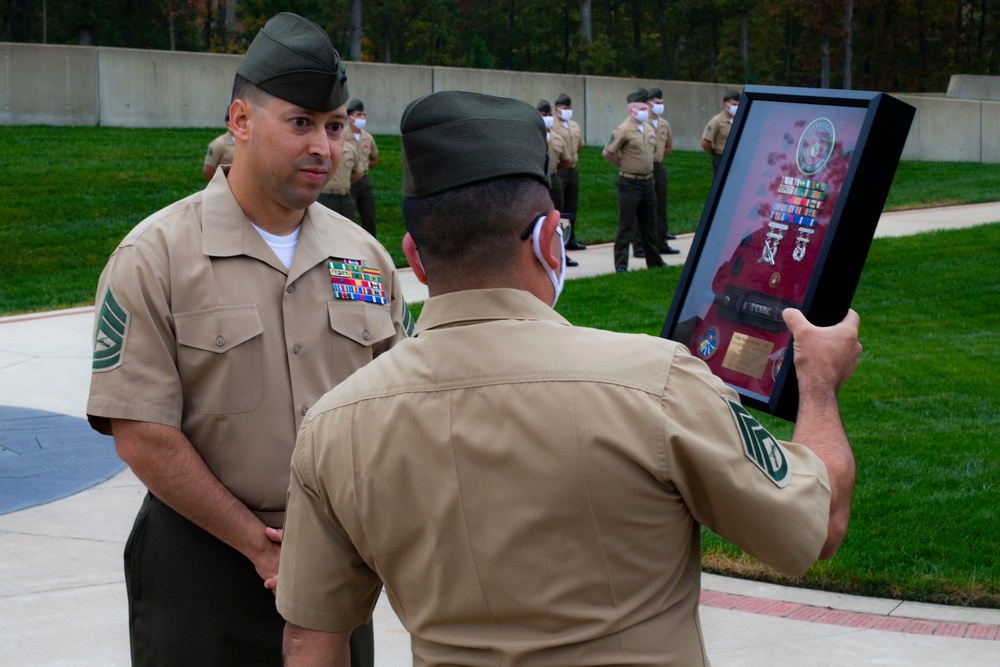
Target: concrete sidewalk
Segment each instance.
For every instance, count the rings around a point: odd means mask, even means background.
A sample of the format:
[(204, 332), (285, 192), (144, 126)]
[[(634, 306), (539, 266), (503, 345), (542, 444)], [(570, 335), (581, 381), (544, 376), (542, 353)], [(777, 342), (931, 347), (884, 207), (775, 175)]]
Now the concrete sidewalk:
[[(97, 472), (92, 487), (57, 500), (0, 515), (0, 638), (0, 665), (129, 665), (126, 605), (121, 552), (145, 489), (127, 468), (103, 482)], [(709, 654), (715, 667), (763, 665), (1000, 665), (1000, 610), (980, 610), (846, 596), (706, 575), (701, 614)], [(89, 378), (93, 307), (0, 319), (0, 406), (84, 419)], [(876, 236), (891, 236), (1000, 221), (1000, 203), (884, 214)], [(410, 664), (409, 638), (384, 598), (376, 609), (376, 661), (379, 666), (398, 667)], [(567, 270), (570, 278), (613, 272), (611, 246), (606, 244), (571, 253), (581, 266)], [(15, 436), (0, 422), (0, 484), (10, 475), (7, 455), (25, 455), (24, 438), (17, 435), (18, 449), (6, 446)], [(405, 296), (410, 303), (426, 299), (426, 290), (407, 271), (403, 273)], [(689, 234), (674, 243), (683, 253), (664, 257), (671, 264), (684, 262), (692, 240)], [(643, 261), (633, 259), (631, 268), (643, 268)]]

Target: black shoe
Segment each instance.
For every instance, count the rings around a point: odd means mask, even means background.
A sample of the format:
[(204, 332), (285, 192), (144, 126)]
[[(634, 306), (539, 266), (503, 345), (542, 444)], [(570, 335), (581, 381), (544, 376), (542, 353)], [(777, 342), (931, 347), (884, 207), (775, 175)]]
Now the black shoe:
[(628, 271), (629, 270), (625, 267), (616, 267), (616, 273), (623, 273)]
[(575, 242), (565, 245), (567, 250), (585, 250), (588, 246)]
[(633, 253), (633, 257), (638, 258), (644, 258), (645, 256), (644, 250), (640, 249), (634, 249)]
[(672, 240), (676, 240), (677, 237), (674, 235), (670, 233), (669, 232), (666, 236), (666, 240), (668, 241)]
[(579, 266), (579, 262), (576, 261), (568, 257), (566, 257), (565, 262), (567, 267), (574, 267)]
[(668, 246), (667, 246), (665, 250), (660, 250), (661, 254), (668, 254), (672, 255), (681, 253), (679, 249)]

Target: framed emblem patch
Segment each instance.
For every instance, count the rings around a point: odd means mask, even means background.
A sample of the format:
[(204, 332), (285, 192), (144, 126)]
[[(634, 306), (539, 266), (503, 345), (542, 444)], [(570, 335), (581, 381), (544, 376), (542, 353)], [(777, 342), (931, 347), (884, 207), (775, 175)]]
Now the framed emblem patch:
[(848, 311), (916, 109), (883, 93), (746, 86), (736, 117), (661, 335), (683, 344), (706, 363), (713, 373), (740, 395), (741, 403), (794, 422), (799, 406), (791, 336), (784, 323), (782, 310), (796, 307), (817, 327), (838, 323)]

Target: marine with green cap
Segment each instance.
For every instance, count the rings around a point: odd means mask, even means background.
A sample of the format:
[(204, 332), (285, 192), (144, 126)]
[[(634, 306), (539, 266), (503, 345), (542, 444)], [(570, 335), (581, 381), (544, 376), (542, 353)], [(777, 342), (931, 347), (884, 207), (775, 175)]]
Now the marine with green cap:
[(347, 107), (350, 124), (350, 129), (345, 142), (353, 145), (359, 157), (360, 176), (352, 178), (351, 192), (360, 218), (358, 221), (364, 229), (374, 237), (376, 233), (376, 206), (373, 183), (368, 174), (369, 170), (377, 164), (379, 158), (378, 149), (373, 136), (365, 129), (367, 120), (363, 102), (358, 99), (351, 99)]
[[(857, 314), (829, 329), (814, 328), (794, 309), (785, 312), (796, 341), (796, 369), (808, 377), (795, 436), (806, 444), (778, 443), (739, 404), (738, 396), (682, 345), (662, 338), (574, 327), (552, 308), (561, 288), (562, 256), (558, 217), (545, 187), (547, 153), (540, 113), (527, 102), (449, 90), (411, 102), (402, 118), (404, 250), (415, 274), (430, 290), (413, 337), (359, 371), (322, 398), (302, 424), (294, 453), (276, 605), (286, 618), (286, 667), (345, 664), (348, 633), (369, 616), (383, 589), (410, 637), (413, 665), (708, 665), (698, 614), (701, 522), (783, 574), (801, 574), (816, 558), (831, 558), (846, 531), (854, 469), (850, 446), (840, 422), (835, 392), (858, 362)], [(470, 151), (485, 158), (472, 165), (462, 163)]]
[(713, 177), (717, 173), (739, 103), (740, 93), (736, 90), (729, 90), (724, 93), (722, 103), (722, 111), (710, 119), (701, 138), (701, 148), (712, 156)]
[(568, 147), (569, 157), (555, 165), (562, 186), (564, 202), (562, 211), (565, 217), (570, 220), (570, 229), (566, 243), (567, 250), (585, 250), (586, 246), (578, 242), (575, 232), (578, 209), (579, 187), (579, 172), (577, 166), (583, 143), (582, 131), (579, 124), (573, 120), (572, 99), (565, 93), (561, 91), (554, 102), (555, 115), (554, 130), (561, 134)]
[[(565, 213), (565, 206), (563, 184), (557, 173), (557, 164), (568, 162), (571, 158), (569, 144), (562, 133), (553, 129), (555, 120), (552, 114), (552, 107), (547, 100), (541, 99), (535, 107), (541, 115), (546, 128), (546, 135), (549, 151), (549, 177), (548, 182), (550, 195), (556, 210)], [(566, 267), (572, 267), (580, 265), (574, 260), (567, 256), (566, 261)]]
[[(341, 158), (346, 121), (347, 78), (336, 50), (319, 25), (285, 12), (266, 22), (238, 66), (229, 114), (235, 145), (232, 166), (218, 169), (204, 190), (171, 205), (138, 224), (117, 247), (99, 280), (88, 418), (95, 429), (113, 435), (118, 453), (148, 489), (126, 547), (125, 568), (133, 665), (280, 665), (283, 621), (274, 604), (291, 455), (297, 430), (311, 406), (329, 389), (406, 337), (409, 316), (390, 254), (356, 225), (314, 202)], [(352, 643), (354, 665), (373, 665), (371, 625), (357, 630)]]
[(618, 168), (619, 175), (616, 187), (619, 212), (614, 248), (615, 268), (617, 272), (627, 271), (634, 224), (638, 225), (643, 251), (637, 255), (645, 258), (647, 267), (659, 267), (664, 266), (655, 237), (655, 196), (653, 184), (653, 167), (656, 143), (655, 134), (648, 122), (648, 93), (644, 88), (627, 95), (627, 107), (628, 117), (613, 132), (602, 153), (603, 158)]
[(648, 89), (650, 117), (649, 121), (653, 128), (656, 138), (656, 151), (654, 157), (654, 190), (656, 197), (656, 240), (660, 254), (679, 254), (679, 250), (670, 246), (669, 241), (675, 239), (674, 235), (669, 232), (667, 203), (668, 199), (668, 178), (664, 159), (671, 154), (673, 149), (671, 127), (664, 115), (665, 108), (662, 90), (657, 87)]

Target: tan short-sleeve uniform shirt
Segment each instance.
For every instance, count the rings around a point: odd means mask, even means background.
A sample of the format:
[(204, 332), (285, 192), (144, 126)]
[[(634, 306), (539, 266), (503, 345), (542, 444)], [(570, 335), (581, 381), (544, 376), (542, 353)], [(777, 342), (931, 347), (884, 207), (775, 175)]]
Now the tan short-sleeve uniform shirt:
[(567, 142), (565, 140), (563, 135), (555, 131), (549, 130), (547, 135), (549, 154), (549, 175), (556, 173), (558, 163), (565, 161), (569, 161), (572, 159)]
[[(647, 124), (640, 125), (628, 118), (614, 130), (605, 150), (620, 157), (619, 171), (624, 174), (641, 175), (648, 175), (652, 173), (656, 146), (656, 137), (651, 125)], [(639, 131), (640, 127), (644, 127), (644, 131)]]
[(723, 111), (712, 118), (708, 123), (702, 135), (702, 139), (707, 140), (711, 143), (714, 152), (717, 154), (723, 153), (729, 136), (732, 125), (729, 116)]
[(347, 195), (350, 191), (352, 175), (364, 176), (366, 170), (358, 158), (357, 150), (355, 142), (345, 140), (341, 157), (337, 168), (330, 176), (321, 192), (337, 195)]
[(568, 151), (570, 155), (570, 164), (567, 168), (568, 169), (577, 167), (579, 153), (583, 142), (582, 135), (582, 131), (578, 123), (572, 120), (568, 121), (562, 121), (555, 115), (552, 129), (562, 135), (567, 145)]
[(358, 157), (358, 161), (364, 174), (368, 174), (370, 161), (378, 157), (378, 151), (376, 143), (373, 136), (363, 128), (359, 134), (359, 138), (355, 139), (353, 132), (348, 132), (345, 143), (349, 142), (353, 143), (357, 151)]
[(208, 146), (204, 162), (204, 165), (215, 168), (221, 166), (228, 166), (232, 164), (234, 152), (235, 141), (231, 134), (227, 132), (214, 139)]
[[(316, 203), (309, 207), (302, 222), (292, 267), (286, 268), (243, 214), (221, 168), (206, 189), (163, 209), (135, 227), (119, 245), (106, 266), (98, 285), (93, 370), (87, 411), (90, 422), (99, 431), (110, 434), (110, 418), (162, 423), (181, 429), (221, 482), (269, 525), (280, 526), (286, 498), (290, 460), (296, 432), (307, 410), (328, 390), (405, 337), (404, 315), (409, 318), (389, 253), (354, 224)], [(385, 304), (336, 297), (328, 263), (352, 264), (374, 276), (379, 271)]]
[(654, 128), (656, 139), (656, 150), (654, 156), (654, 161), (659, 163), (663, 161), (668, 151), (672, 151), (672, 134), (670, 126), (666, 119), (660, 117), (655, 125), (651, 124)]
[(295, 452), (277, 595), (278, 609), (289, 622), (321, 631), (345, 631), (370, 617), (383, 580), (389, 600), (411, 637), (415, 665), (550, 665), (615, 664), (706, 665), (698, 615), (701, 523), (784, 573), (802, 572), (815, 560), (826, 538), (830, 494), (825, 467), (805, 446), (771, 442), (770, 456), (786, 464), (781, 486), (748, 455), (740, 432), (745, 425), (736, 395), (681, 345), (659, 338), (575, 327), (526, 291), (501, 289), (448, 293), (426, 301), (415, 335), (347, 380), (315, 405), (302, 427)]

